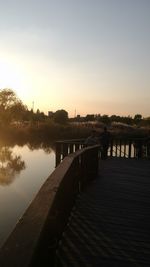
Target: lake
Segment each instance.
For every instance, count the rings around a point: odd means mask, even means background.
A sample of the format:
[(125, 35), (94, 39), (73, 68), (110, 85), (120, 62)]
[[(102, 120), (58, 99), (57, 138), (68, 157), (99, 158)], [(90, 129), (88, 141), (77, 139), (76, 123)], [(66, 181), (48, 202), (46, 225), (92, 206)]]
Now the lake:
[(2, 245), (9, 235), (15, 226), (20, 217), (21, 217), (45, 181), (55, 168), (55, 153), (53, 149), (49, 146), (45, 146), (44, 148), (40, 145), (35, 148), (29, 144), (22, 146), (15, 145), (14, 147), (2, 146), (0, 148), (0, 247)]

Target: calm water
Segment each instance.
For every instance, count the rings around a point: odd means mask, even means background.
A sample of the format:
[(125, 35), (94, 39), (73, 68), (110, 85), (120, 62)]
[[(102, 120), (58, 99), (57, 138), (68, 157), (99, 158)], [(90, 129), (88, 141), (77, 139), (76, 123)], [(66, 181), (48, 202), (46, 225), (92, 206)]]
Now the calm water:
[(53, 150), (49, 147), (45, 149), (39, 148), (30, 148), (26, 144), (22, 147), (18, 146), (10, 147), (1, 147), (0, 150), (0, 246), (2, 245), (16, 224), (16, 223), (23, 214), (39, 190), (42, 185), (48, 177), (50, 173), (54, 170), (55, 164), (55, 154)]

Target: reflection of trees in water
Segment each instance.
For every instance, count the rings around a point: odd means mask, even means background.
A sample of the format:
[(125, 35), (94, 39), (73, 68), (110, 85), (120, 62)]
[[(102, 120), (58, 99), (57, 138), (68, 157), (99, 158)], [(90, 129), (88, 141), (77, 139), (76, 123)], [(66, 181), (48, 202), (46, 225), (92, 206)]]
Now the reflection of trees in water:
[(21, 141), (17, 142), (19, 141), (11, 142), (12, 141), (4, 143), (2, 141), (2, 144), (0, 139), (0, 150), (1, 148), (1, 147), (5, 145), (7, 147), (12, 147), (12, 148), (16, 145), (21, 146), (19, 147), (24, 147), (22, 146), (27, 145), (30, 150), (32, 151), (36, 149), (36, 150), (41, 149), (42, 149), (46, 152), (44, 153), (50, 154), (54, 149), (55, 151), (55, 143), (51, 141), (47, 142), (49, 141), (44, 141), (42, 142), (36, 139), (36, 138), (33, 140), (28, 142), (24, 141), (20, 142)]
[(36, 142), (36, 139), (35, 142), (33, 142), (27, 143), (29, 149), (32, 150), (39, 149), (43, 149), (45, 153), (50, 154), (52, 151), (52, 144), (43, 142), (42, 143)]
[[(15, 178), (17, 173), (18, 173), (22, 170), (25, 169), (25, 163), (21, 158), (21, 156), (18, 156), (13, 153), (12, 150), (15, 144), (17, 144), (18, 143), (11, 143), (11, 142), (4, 145), (4, 144), (0, 142), (0, 185), (8, 185), (11, 183), (12, 183)], [(46, 154), (50, 154), (54, 149), (54, 144), (53, 144), (50, 142), (39, 142), (39, 141), (35, 139), (35, 140), (31, 142), (18, 144), (19, 146), (22, 146), (27, 145), (29, 149), (33, 151), (34, 150), (43, 149)], [(11, 146), (12, 148), (12, 149), (10, 148)]]
[(1, 147), (0, 150), (0, 184), (3, 185), (9, 185), (14, 179), (16, 174), (20, 172), (21, 170), (25, 169), (25, 162), (21, 160), (21, 156), (18, 156), (14, 154), (11, 150), (11, 149), (6, 146), (7, 147)]

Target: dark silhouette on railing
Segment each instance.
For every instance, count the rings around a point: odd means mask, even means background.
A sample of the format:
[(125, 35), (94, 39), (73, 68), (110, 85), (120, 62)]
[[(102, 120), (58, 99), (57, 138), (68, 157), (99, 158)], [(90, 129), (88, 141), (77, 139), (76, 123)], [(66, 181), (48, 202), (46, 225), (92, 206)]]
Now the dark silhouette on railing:
[(108, 154), (108, 150), (111, 136), (110, 137), (110, 133), (107, 129), (107, 127), (104, 127), (104, 131), (101, 133), (100, 137), (101, 151), (101, 155), (102, 159), (107, 159)]

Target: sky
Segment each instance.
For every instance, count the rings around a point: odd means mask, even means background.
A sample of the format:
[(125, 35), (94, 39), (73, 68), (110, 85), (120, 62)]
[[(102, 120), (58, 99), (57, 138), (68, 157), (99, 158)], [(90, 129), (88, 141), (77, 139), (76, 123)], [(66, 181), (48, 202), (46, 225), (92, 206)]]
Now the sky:
[(34, 112), (39, 109), (47, 114), (48, 111), (55, 111), (59, 109), (64, 109), (68, 111), (70, 118), (76, 115), (97, 114), (102, 114), (127, 116), (129, 115), (133, 116), (140, 113), (145, 117), (150, 116), (150, 110), (149, 106), (150, 100), (150, 0), (4, 0), (0, 0), (0, 88), (11, 88), (29, 109), (34, 108)]

